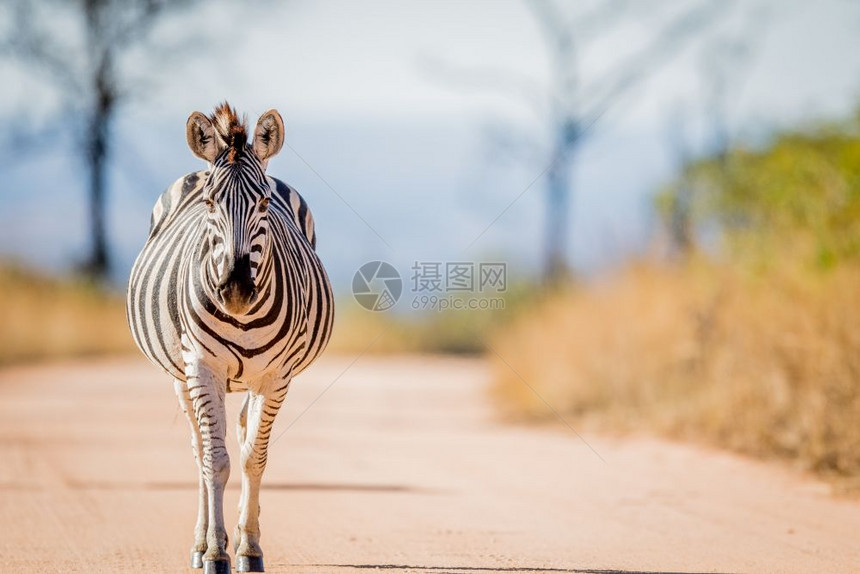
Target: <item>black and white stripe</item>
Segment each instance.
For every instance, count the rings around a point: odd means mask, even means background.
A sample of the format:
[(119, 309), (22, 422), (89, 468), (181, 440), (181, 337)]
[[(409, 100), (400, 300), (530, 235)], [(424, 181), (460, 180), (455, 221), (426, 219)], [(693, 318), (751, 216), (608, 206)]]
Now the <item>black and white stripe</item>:
[[(211, 170), (190, 173), (176, 182), (160, 197), (153, 211), (150, 236), (133, 268), (129, 285), (128, 316), (133, 337), (144, 354), (172, 376), (183, 380), (185, 371), (180, 349), (183, 322), (194, 323), (203, 333), (198, 342), (215, 354), (215, 346), (227, 353), (219, 359), (230, 361), (230, 390), (245, 389), (246, 361), (267, 357), (266, 368), (287, 363), (297, 375), (319, 355), (329, 338), (333, 316), (331, 291), (325, 271), (314, 250), (315, 238), (313, 219), (305, 201), (294, 189), (273, 177), (265, 177), (271, 199), (265, 223), (254, 237), (246, 237), (247, 229), (235, 230), (240, 242), (252, 244), (249, 249), (252, 273), (264, 287), (250, 313), (242, 318), (231, 317), (218, 308), (214, 281), (222, 272), (225, 258), (224, 235), (211, 233), (205, 224), (208, 214), (202, 191), (208, 182), (217, 182)], [(251, 200), (235, 192), (228, 202), (232, 210), (248, 212), (249, 220), (255, 216)], [(263, 236), (271, 238), (271, 255), (263, 259)], [(201, 273), (201, 266), (207, 267), (207, 273)]]

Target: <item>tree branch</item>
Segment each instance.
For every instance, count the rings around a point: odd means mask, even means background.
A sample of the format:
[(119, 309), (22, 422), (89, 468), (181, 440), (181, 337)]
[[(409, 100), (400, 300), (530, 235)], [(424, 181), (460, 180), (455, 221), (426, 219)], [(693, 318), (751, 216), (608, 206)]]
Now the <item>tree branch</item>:
[(120, 51), (129, 48), (149, 34), (154, 26), (167, 14), (172, 11), (179, 11), (195, 4), (199, 0), (143, 0), (138, 3), (139, 12), (130, 14), (125, 22), (115, 24), (116, 31), (110, 35), (108, 41), (112, 47)]
[(559, 10), (557, 5), (550, 0), (528, 0), (526, 4), (532, 12), (534, 17), (544, 32), (544, 36), (549, 38), (554, 43), (563, 43), (571, 41), (571, 24), (565, 14)]
[(599, 6), (590, 12), (578, 17), (574, 23), (576, 37), (580, 43), (586, 42), (594, 37), (596, 33), (607, 28), (610, 23), (629, 6), (631, 0), (604, 0)]
[(711, 23), (716, 15), (724, 11), (727, 3), (716, 0), (707, 0), (674, 20), (660, 33), (652, 43), (637, 55), (631, 58), (607, 77), (599, 81), (589, 90), (593, 95), (582, 98), (582, 107), (585, 111), (581, 115), (581, 124), (591, 125), (615, 104), (619, 98), (652, 75), (658, 67), (666, 63), (679, 53), (678, 46), (706, 24)]
[(524, 130), (505, 125), (491, 124), (483, 128), (485, 138), (492, 146), (492, 155), (521, 161), (525, 160), (531, 163), (537, 163), (545, 161), (548, 154), (547, 146)]
[(58, 46), (51, 37), (32, 23), (38, 20), (29, 2), (16, 2), (12, 10), (12, 24), (9, 37), (0, 43), (0, 54), (16, 57), (21, 60), (41, 67), (53, 81), (60, 84), (62, 88), (73, 92), (79, 97), (83, 92), (83, 86), (80, 80), (80, 70), (76, 69), (75, 62), (70, 56), (73, 52), (66, 47)]
[(514, 74), (507, 70), (484, 67), (471, 67), (455, 66), (435, 59), (424, 57), (420, 63), (429, 73), (449, 84), (456, 84), (462, 87), (491, 92), (501, 93), (506, 96), (514, 98), (527, 105), (538, 117), (542, 118), (547, 110), (548, 101), (550, 97), (545, 91), (538, 87), (540, 83), (532, 77), (521, 74)]

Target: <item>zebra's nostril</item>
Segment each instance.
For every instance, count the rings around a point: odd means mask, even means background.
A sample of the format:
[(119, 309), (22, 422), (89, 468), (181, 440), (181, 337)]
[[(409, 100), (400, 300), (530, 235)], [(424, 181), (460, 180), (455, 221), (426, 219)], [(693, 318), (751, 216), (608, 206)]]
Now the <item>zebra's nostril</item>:
[(246, 254), (234, 260), (231, 265), (225, 266), (223, 271), (218, 279), (217, 286), (220, 290), (228, 289), (232, 286), (236, 286), (241, 290), (249, 286), (253, 288), (253, 283), (250, 260), (250, 256)]

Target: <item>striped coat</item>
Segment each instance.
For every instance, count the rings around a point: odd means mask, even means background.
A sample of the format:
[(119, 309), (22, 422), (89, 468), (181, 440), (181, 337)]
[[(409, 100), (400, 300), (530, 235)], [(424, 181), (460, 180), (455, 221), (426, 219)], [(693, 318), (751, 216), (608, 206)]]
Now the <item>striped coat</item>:
[(325, 271), (315, 252), (316, 238), (313, 218), (307, 204), (297, 191), (276, 178), (266, 176), (271, 191), (270, 226), (285, 241), (276, 243), (280, 257), (275, 259), (275, 277), (267, 302), (259, 311), (239, 320), (224, 315), (212, 303), (195, 298), (192, 268), (204, 228), (202, 224), (206, 212), (202, 196), (203, 185), (210, 172), (198, 171), (180, 178), (161, 195), (152, 212), (149, 238), (134, 264), (129, 284), (128, 317), (134, 340), (145, 355), (168, 374), (179, 379), (185, 378), (181, 347), (182, 321), (191, 321), (209, 335), (202, 343), (214, 354), (230, 362), (228, 391), (247, 390), (246, 378), (260, 374), (260, 370), (276, 368), (296, 375), (306, 368), (323, 350), (330, 336), (333, 318), (332, 294)]
[(210, 165), (207, 170), (191, 173), (176, 181), (159, 198), (153, 210), (149, 236), (132, 269), (128, 292), (128, 320), (134, 339), (143, 353), (174, 379), (174, 388), (191, 427), (192, 444), (199, 471), (199, 506), (191, 563), (210, 574), (231, 572), (223, 514), (223, 493), (231, 469), (225, 441), (225, 393), (247, 390), (238, 423), (242, 484), (239, 521), (234, 536), (238, 571), (263, 571), (263, 557), (259, 542), (259, 492), (274, 420), (285, 399), (292, 378), (306, 368), (324, 349), (331, 334), (334, 306), (328, 277), (315, 251), (315, 224), (305, 201), (295, 190), (265, 173), (268, 162), (283, 146), (283, 120), (275, 110), (264, 113), (256, 125), (253, 143), (249, 143), (244, 122), (226, 102), (209, 117), (195, 111), (187, 120), (186, 137), (191, 151)]

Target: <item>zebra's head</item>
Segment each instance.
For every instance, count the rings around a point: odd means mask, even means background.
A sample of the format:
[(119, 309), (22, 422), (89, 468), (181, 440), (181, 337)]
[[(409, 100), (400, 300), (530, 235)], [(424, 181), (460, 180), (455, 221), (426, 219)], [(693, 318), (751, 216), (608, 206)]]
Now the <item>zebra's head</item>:
[(235, 110), (225, 102), (209, 117), (196, 111), (188, 118), (186, 135), (189, 147), (194, 154), (210, 164), (202, 194), (206, 225), (201, 253), (201, 263), (205, 281), (212, 288), (217, 304), (230, 315), (245, 315), (257, 300), (259, 287), (271, 273), (268, 209), (271, 193), (265, 174), (268, 160), (279, 152), (283, 144), (284, 125), (280, 115), (275, 109), (264, 113), (256, 125), (253, 143), (248, 142), (244, 119), (239, 119)]

